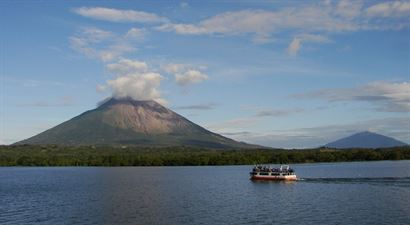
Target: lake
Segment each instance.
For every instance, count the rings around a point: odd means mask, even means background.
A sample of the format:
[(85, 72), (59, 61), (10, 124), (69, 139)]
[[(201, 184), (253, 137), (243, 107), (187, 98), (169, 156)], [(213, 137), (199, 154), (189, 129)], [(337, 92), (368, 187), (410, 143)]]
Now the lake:
[(0, 224), (410, 224), (410, 160), (398, 161), (299, 164), (293, 166), (301, 180), (294, 182), (254, 182), (249, 180), (249, 172), (252, 166), (159, 167), (6, 167), (0, 168)]

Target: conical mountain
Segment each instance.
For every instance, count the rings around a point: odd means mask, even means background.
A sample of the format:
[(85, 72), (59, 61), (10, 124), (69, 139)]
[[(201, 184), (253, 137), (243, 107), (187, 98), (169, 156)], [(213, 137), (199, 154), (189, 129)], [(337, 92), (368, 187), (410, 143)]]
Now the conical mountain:
[(126, 145), (135, 146), (148, 146), (152, 147), (171, 146), (191, 146), (211, 148), (246, 148), (255, 147), (254, 145), (250, 145), (230, 139), (209, 131), (199, 126), (180, 115), (161, 105), (154, 101), (137, 101), (130, 98), (118, 99), (112, 98), (95, 109), (86, 112), (65, 122), (28, 139), (15, 143), (18, 144), (53, 144), (73, 146), (84, 145), (97, 145), (120, 146)]
[(335, 148), (382, 148), (402, 146), (408, 145), (405, 143), (397, 140), (393, 138), (382, 135), (375, 133), (366, 131), (358, 133), (352, 135), (332, 142), (325, 145), (326, 147)]

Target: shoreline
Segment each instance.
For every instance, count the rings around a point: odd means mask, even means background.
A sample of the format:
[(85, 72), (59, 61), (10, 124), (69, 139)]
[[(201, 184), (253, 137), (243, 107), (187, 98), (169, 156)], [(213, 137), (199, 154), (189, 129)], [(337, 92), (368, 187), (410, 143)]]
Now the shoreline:
[(159, 149), (149, 148), (122, 148), (100, 147), (96, 148), (84, 147), (40, 146), (0, 146), (0, 167), (13, 166), (28, 166), (32, 167), (41, 166), (49, 167), (50, 166), (62, 167), (66, 166), (83, 167), (105, 167), (148, 166), (219, 166), (242, 165), (269, 164), (295, 164), (318, 163), (353, 162), (367, 161), (406, 160), (410, 160), (410, 146), (380, 149), (330, 149), (324, 148), (297, 150), (269, 149), (248, 149), (226, 150), (204, 149), (182, 147), (164, 148)]
[[(182, 167), (186, 168), (187, 167), (230, 167), (243, 166), (247, 166), (251, 167), (255, 165), (256, 164), (228, 164), (224, 165), (176, 165), (168, 166), (170, 165), (154, 166), (90, 166), (86, 166), (82, 165), (76, 166), (23, 166), (19, 165), (13, 166), (6, 166), (0, 165), (0, 168), (134, 168), (138, 167), (145, 168), (163, 168), (170, 167), (168, 168)], [(320, 164), (321, 165), (332, 164), (353, 163), (374, 162), (374, 163), (381, 162), (400, 162), (409, 161), (410, 163), (410, 159), (401, 159), (397, 160), (380, 160), (358, 161), (348, 161), (326, 162), (317, 162), (295, 163), (289, 163), (287, 164), (295, 165), (310, 165), (308, 164), (316, 165)], [(264, 165), (286, 165), (286, 164), (268, 163), (262, 164)]]

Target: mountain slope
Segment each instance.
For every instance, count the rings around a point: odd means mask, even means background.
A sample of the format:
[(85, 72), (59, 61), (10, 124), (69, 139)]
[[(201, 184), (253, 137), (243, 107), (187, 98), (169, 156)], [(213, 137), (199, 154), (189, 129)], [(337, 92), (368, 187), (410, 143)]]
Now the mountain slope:
[(122, 145), (145, 146), (190, 146), (214, 148), (250, 148), (256, 146), (238, 142), (207, 130), (201, 127), (172, 111), (153, 101), (138, 101), (127, 98), (123, 99), (116, 99), (112, 98), (97, 108), (86, 112), (65, 122), (28, 139), (15, 143), (18, 144), (54, 144), (74, 146), (83, 145), (101, 145), (118, 146)]
[(397, 140), (383, 135), (366, 131), (367, 132), (363, 132), (357, 133), (348, 137), (343, 138), (327, 144), (325, 145), (326, 147), (335, 148), (379, 148), (392, 147), (408, 145), (405, 143)]

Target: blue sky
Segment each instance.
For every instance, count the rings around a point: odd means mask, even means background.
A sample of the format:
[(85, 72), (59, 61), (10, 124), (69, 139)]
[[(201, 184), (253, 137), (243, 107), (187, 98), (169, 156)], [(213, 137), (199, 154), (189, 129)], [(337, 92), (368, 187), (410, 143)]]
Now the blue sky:
[(0, 1), (0, 67), (0, 102), (0, 143), (9, 144), (39, 133), (96, 106), (98, 102), (110, 96), (119, 97), (129, 96), (141, 100), (154, 99), (202, 126), (237, 140), (277, 147), (294, 148), (315, 147), (362, 130), (370, 130), (410, 143), (410, 1), (290, 1), (268, 0), (264, 1), (154, 1), (46, 1), (42, 2)]

